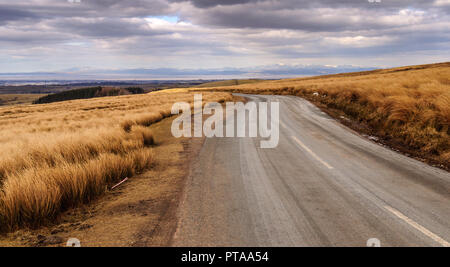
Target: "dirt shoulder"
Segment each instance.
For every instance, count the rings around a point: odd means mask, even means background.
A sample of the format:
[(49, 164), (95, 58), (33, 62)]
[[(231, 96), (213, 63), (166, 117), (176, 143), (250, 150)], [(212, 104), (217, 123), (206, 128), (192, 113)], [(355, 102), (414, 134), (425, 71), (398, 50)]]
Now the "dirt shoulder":
[(157, 145), (153, 150), (155, 162), (151, 170), (130, 179), (115, 189), (110, 191), (103, 197), (92, 203), (64, 213), (54, 225), (36, 230), (23, 230), (0, 237), (0, 246), (64, 246), (68, 238), (76, 238), (80, 240), (82, 246), (169, 246), (177, 224), (176, 213), (182, 194), (185, 179), (188, 173), (190, 162), (200, 150), (203, 143), (203, 139), (194, 138), (190, 139), (186, 138), (176, 139), (170, 133), (171, 124), (174, 118), (169, 118), (151, 126)]

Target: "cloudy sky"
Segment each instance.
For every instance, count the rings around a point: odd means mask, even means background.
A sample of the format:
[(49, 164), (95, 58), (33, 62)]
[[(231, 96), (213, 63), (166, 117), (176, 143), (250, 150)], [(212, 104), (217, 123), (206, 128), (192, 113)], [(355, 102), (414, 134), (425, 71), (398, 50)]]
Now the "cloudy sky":
[(372, 3), (367, 0), (134, 0), (0, 0), (0, 72), (74, 71), (96, 69), (154, 69), (161, 68), (194, 69), (247, 68), (272, 65), (282, 66), (309, 65), (350, 65), (370, 67), (384, 67), (450, 61), (450, 0), (383, 0), (379, 3)]

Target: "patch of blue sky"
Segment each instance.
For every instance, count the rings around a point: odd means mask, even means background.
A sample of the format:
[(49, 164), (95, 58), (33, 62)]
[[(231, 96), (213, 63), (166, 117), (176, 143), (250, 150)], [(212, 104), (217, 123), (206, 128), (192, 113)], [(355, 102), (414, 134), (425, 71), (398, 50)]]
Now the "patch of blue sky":
[(179, 17), (177, 16), (150, 16), (146, 18), (154, 18), (166, 21), (170, 23), (177, 23), (179, 21)]

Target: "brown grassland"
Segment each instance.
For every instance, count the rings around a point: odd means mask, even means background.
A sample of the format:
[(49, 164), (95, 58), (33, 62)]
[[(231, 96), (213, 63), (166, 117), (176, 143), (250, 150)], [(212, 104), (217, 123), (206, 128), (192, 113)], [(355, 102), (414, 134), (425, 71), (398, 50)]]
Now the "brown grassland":
[(0, 94), (0, 106), (12, 105), (25, 104), (30, 104), (37, 99), (45, 95), (43, 94)]
[[(152, 131), (147, 127), (170, 115), (173, 103), (182, 101), (193, 103), (193, 95), (185, 90), (162, 91), (141, 95), (132, 95), (69, 101), (50, 104), (0, 107), (0, 148), (2, 152), (0, 158), (0, 230), (4, 232), (16, 230), (21, 227), (36, 227), (54, 220), (60, 212), (92, 200), (107, 191), (109, 187), (126, 177), (131, 177), (151, 167), (154, 161), (153, 147), (154, 141)], [(228, 93), (206, 93), (203, 100), (221, 102), (231, 100), (232, 96)]]
[(389, 144), (413, 155), (450, 169), (450, 62), (437, 64), (404, 67), (392, 69), (294, 79), (247, 84), (235, 86), (200, 88), (193, 88), (192, 91), (218, 91), (260, 94), (294, 95), (306, 98), (328, 111), (338, 111), (360, 125), (364, 125), (367, 133), (380, 137)]
[(77, 206), (61, 213), (55, 221), (37, 229), (24, 228), (13, 232), (0, 235), (0, 247), (21, 247), (64, 246), (67, 240), (74, 237), (80, 240), (83, 247), (170, 246), (178, 223), (178, 218), (177, 214), (189, 173), (188, 171), (190, 164), (202, 147), (205, 138), (176, 138), (169, 134), (175, 116), (154, 124), (149, 127), (157, 145), (152, 147), (153, 159), (151, 168), (134, 176), (116, 188), (107, 190), (103, 195), (87, 204)]

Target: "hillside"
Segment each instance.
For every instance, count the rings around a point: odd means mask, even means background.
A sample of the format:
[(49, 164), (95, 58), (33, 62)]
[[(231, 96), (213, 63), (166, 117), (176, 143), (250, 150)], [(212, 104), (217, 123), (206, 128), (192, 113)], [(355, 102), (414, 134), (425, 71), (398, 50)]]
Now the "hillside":
[(209, 82), (200, 85), (194, 86), (192, 87), (199, 88), (215, 87), (222, 86), (230, 86), (246, 84), (250, 84), (260, 82), (264, 80), (256, 79), (249, 79), (245, 80), (233, 79), (232, 80), (228, 80)]
[(94, 87), (75, 89), (58, 93), (48, 95), (42, 97), (38, 99), (33, 102), (35, 104), (40, 104), (58, 102), (79, 99), (85, 99), (97, 97), (114, 96), (133, 94), (142, 94), (146, 92), (143, 89), (138, 87), (123, 88), (111, 87), (102, 87)]
[(41, 97), (45, 96), (46, 95), (38, 94), (0, 94), (0, 106), (12, 105), (25, 104), (31, 104), (36, 100)]

